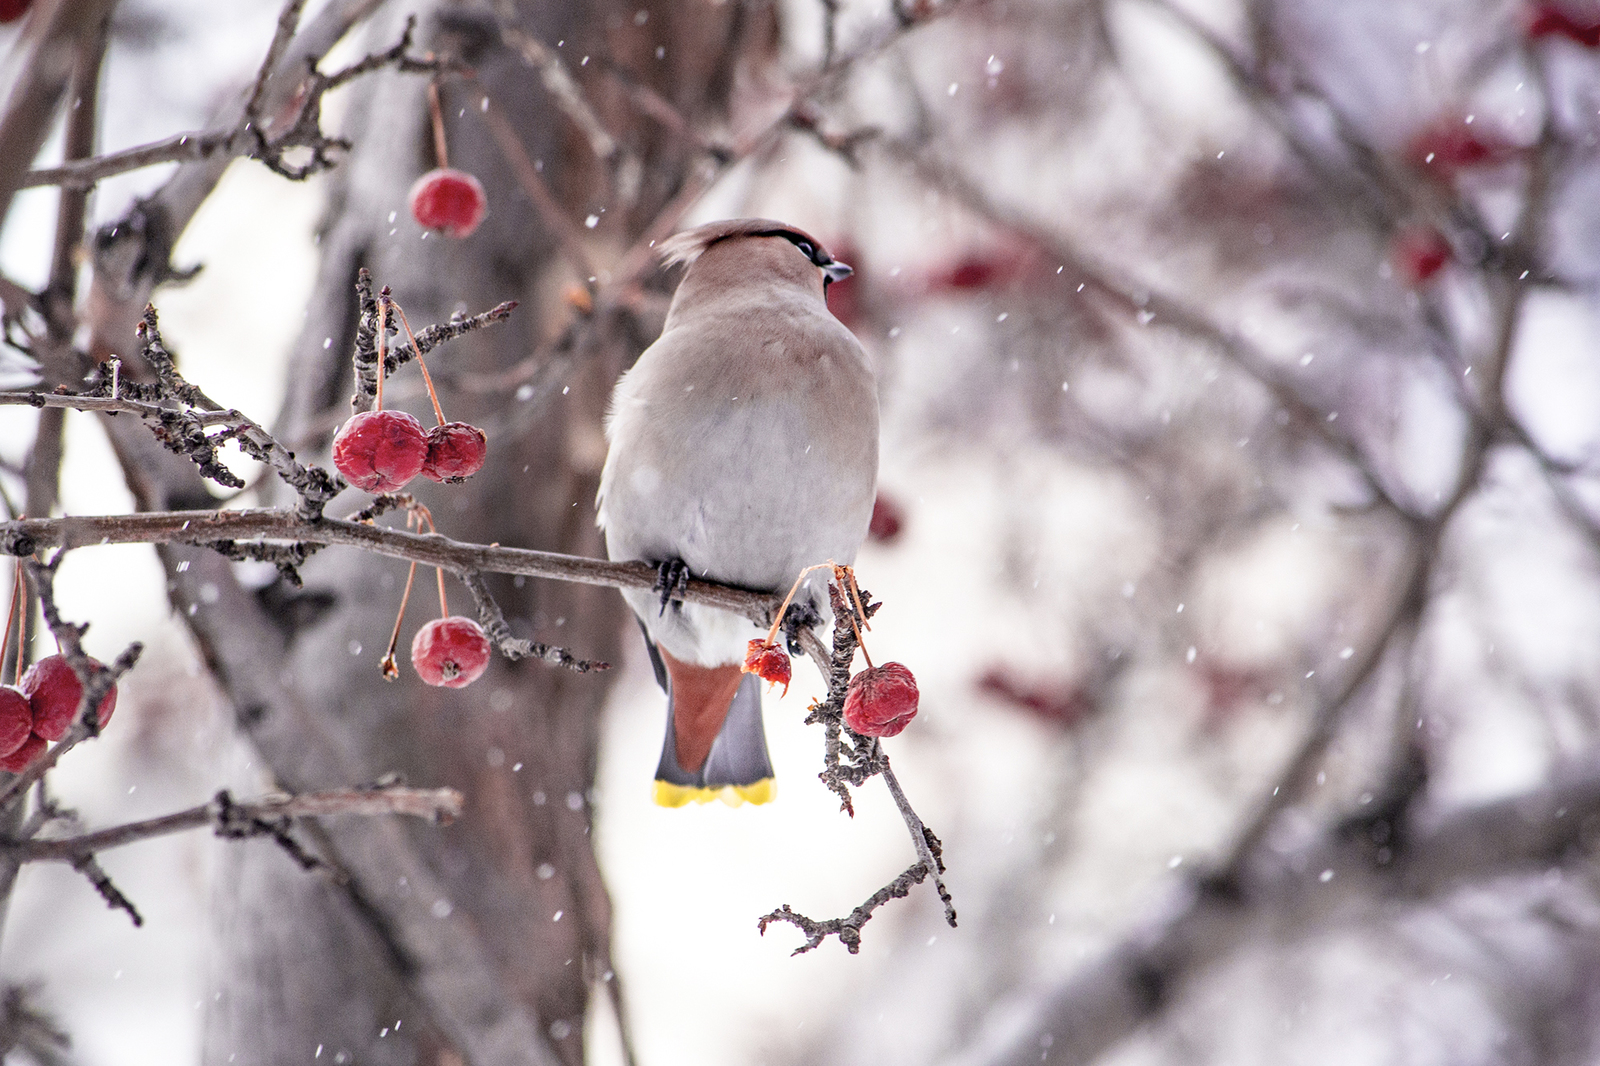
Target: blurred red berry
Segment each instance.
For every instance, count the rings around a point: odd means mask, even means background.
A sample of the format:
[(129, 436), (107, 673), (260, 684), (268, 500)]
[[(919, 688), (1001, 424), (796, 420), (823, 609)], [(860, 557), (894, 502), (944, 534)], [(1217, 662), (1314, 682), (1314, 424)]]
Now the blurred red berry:
[(449, 237), (466, 238), (478, 227), (485, 215), (487, 201), (483, 186), (473, 174), (451, 168), (439, 168), (423, 174), (413, 185), (409, 194), (410, 210), (416, 221), (425, 228), (444, 231)]
[(863, 736), (887, 737), (899, 734), (917, 713), (919, 694), (914, 677), (908, 668), (898, 662), (889, 662), (860, 672), (850, 679), (843, 714), (845, 723), (852, 731)]
[(463, 422), (449, 422), (435, 427), (426, 434), (426, 453), (421, 472), (426, 478), (443, 483), (459, 483), (479, 471), (485, 463), (487, 439), (482, 430)]
[(1265, 699), (1274, 687), (1275, 677), (1271, 671), (1262, 667), (1212, 661), (1202, 665), (1199, 670), (1199, 680), (1207, 693), (1206, 717), (1208, 724), (1216, 724), (1238, 713), (1241, 709)]
[(903, 508), (891, 498), (881, 493), (875, 499), (873, 510), (868, 529), (868, 537), (874, 541), (885, 544), (891, 544), (899, 538), (902, 532), (905, 520), (905, 514)]
[(993, 666), (978, 679), (977, 686), (982, 692), (1053, 723), (1070, 726), (1087, 716), (1094, 708), (1094, 701), (1079, 687), (1061, 684), (1051, 685), (1021, 681), (1003, 666)]
[(0, 770), (15, 773), (23, 771), (37, 759), (46, 749), (46, 740), (37, 734), (31, 734), (14, 753), (0, 757)]
[[(19, 688), (29, 699), (33, 716), (33, 732), (50, 741), (60, 741), (71, 727), (76, 717), (83, 692), (80, 680), (64, 656), (57, 654), (39, 660), (22, 677)], [(117, 690), (114, 685), (101, 701), (98, 711), (98, 724), (102, 728), (109, 722), (116, 704)], [(89, 664), (97, 673), (106, 669), (103, 664), (91, 658)]]
[(1452, 259), (1452, 248), (1443, 235), (1432, 226), (1406, 226), (1397, 232), (1392, 241), (1390, 254), (1393, 267), (1407, 284), (1414, 286), (1424, 283), (1440, 271)]
[(1546, 37), (1564, 37), (1590, 49), (1600, 47), (1600, 10), (1592, 9), (1580, 15), (1576, 15), (1562, 5), (1554, 2), (1543, 2), (1530, 5), (1525, 11), (1525, 32), (1528, 38), (1535, 39)]
[(0, 24), (12, 22), (21, 18), (28, 10), (31, 5), (31, 0), (0, 0)]
[[(863, 291), (859, 265), (848, 284), (831, 283), (826, 287), (825, 302), (830, 312), (849, 329), (854, 330), (860, 326), (865, 312), (861, 299)], [(854, 264), (859, 263), (859, 254), (848, 245), (836, 251), (836, 258), (842, 262)]]
[(770, 644), (763, 638), (756, 638), (748, 641), (746, 657), (742, 667), (743, 672), (753, 673), (773, 685), (782, 684), (786, 695), (792, 676), (792, 666), (790, 658), (785, 650), (776, 644)]
[(1487, 127), (1484, 123), (1469, 122), (1465, 116), (1450, 114), (1436, 119), (1413, 135), (1405, 150), (1406, 157), (1414, 166), (1445, 179), (1451, 178), (1462, 170), (1504, 163), (1516, 157), (1522, 149), (1500, 131)]
[(335, 466), (350, 483), (368, 492), (381, 493), (397, 490), (413, 479), (422, 469), (428, 452), (427, 435), (418, 419), (403, 411), (383, 410), (358, 413), (346, 422), (334, 438), (332, 451)]
[(431, 621), (419, 629), (412, 643), (411, 656), (413, 667), (424, 682), (433, 686), (460, 688), (470, 684), (485, 672), (491, 655), (491, 645), (483, 630), (476, 621), (460, 616), (452, 616)]
[(958, 263), (943, 274), (939, 280), (944, 287), (959, 290), (967, 290), (985, 288), (995, 283), (1005, 275), (1005, 266), (993, 259), (969, 256)]
[(0, 690), (0, 756), (10, 755), (23, 745), (33, 733), (34, 719), (31, 703), (27, 695), (18, 689), (10, 686), (2, 686)]

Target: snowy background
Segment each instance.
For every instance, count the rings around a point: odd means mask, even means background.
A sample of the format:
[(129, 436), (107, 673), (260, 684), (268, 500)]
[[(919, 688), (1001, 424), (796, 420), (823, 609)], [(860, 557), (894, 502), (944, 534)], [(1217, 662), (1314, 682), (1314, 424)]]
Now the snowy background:
[[(756, 934), (755, 918), (784, 901), (811, 915), (842, 914), (912, 861), (902, 825), (880, 784), (860, 791), (853, 821), (815, 778), (821, 735), (800, 723), (818, 687), (809, 669), (767, 715), (780, 799), (766, 808), (663, 810), (649, 803), (663, 704), (639, 648), (631, 648), (607, 711), (597, 792), (597, 850), (616, 905), (616, 955), (644, 1064), (929, 1061), (978, 1027), (984, 1004), (1001, 993), (1072, 972), (1182, 893), (1189, 868), (1218, 856), (1304, 736), (1322, 681), (1356, 653), (1398, 567), (1400, 539), (1347, 470), (1272, 436), (1274, 402), (1203, 345), (1153, 331), (1133, 360), (1051, 286), (1055, 266), (891, 166), (860, 173), (798, 135), (776, 157), (733, 171), (688, 220), (759, 213), (805, 226), (859, 268), (854, 326), (881, 365), (884, 493), (905, 511), (904, 533), (862, 550), (860, 580), (884, 604), (870, 642), (875, 658), (911, 664), (923, 689), (922, 716), (887, 748), (918, 811), (941, 835), (962, 928), (948, 931), (926, 890), (881, 911), (854, 957), (835, 945), (792, 959), (793, 929)], [(898, 128), (918, 121), (890, 76), (923, 85), (938, 126), (959, 133), (994, 197), (1199, 307), (1280, 358), (1321, 404), (1359, 423), (1395, 493), (1416, 502), (1450, 494), (1465, 432), (1455, 384), (1417, 341), (1423, 300), (1469, 324), (1484, 299), (1468, 269), (1452, 265), (1423, 297), (1396, 279), (1383, 241), (1273, 190), (1285, 155), (1195, 37), (1161, 5), (1118, 3), (1105, 8), (1121, 78), (1090, 75), (1088, 4), (1029, 6), (1027, 19), (941, 23), (840, 102), (840, 113)], [(1397, 699), (1429, 738), (1428, 806), (1441, 811), (1539, 786), (1562, 761), (1591, 750), (1600, 721), (1600, 615), (1592, 535), (1562, 518), (1535, 463), (1511, 448), (1489, 459), (1480, 492), (1454, 518), (1411, 658), (1383, 669), (1322, 768), (1306, 819), (1368, 800)], [(1578, 994), (1563, 928), (1596, 929), (1593, 894), (1568, 891), (1553, 877), (1464, 890), (1444, 904), (1273, 930), (1218, 962), (1166, 1020), (1113, 1052), (1115, 1062), (1510, 1062), (1528, 1005)], [(198, 1062), (214, 854), (231, 845), (194, 832), (105, 854), (104, 865), (147, 918), (138, 930), (66, 868), (26, 867), (5, 917), (0, 980), (38, 984), (85, 1066)], [(53, 777), (60, 799), (98, 826), (267, 787), (167, 603), (149, 548), (75, 551), (57, 584), (64, 615), (93, 620), (87, 649), (107, 660), (132, 638), (148, 643), (107, 737), (74, 753)], [(320, 183), (288, 184), (248, 161), (236, 163), (178, 245), (175, 262), (206, 269), (156, 295), (167, 340), (196, 384), (266, 423), (283, 397), (283, 370), (315, 278)], [(1389, 150), (1436, 111), (1459, 106), (1460, 69), (1483, 60), (1480, 35), (1516, 29), (1510, 4), (1281, 4), (1274, 30), (1299, 69)], [(106, 68), (104, 150), (199, 127), (265, 48), (276, 7), (251, 0), (127, 0)], [(1580, 495), (1600, 445), (1600, 368), (1592, 219), (1575, 176), (1569, 223), (1552, 236), (1576, 281), (1529, 295), (1505, 387), (1516, 416), (1547, 453), (1574, 465)], [(94, 418), (69, 416), (61, 509), (76, 515), (132, 506)], [(0, 273), (37, 288), (47, 269), (55, 193), (23, 192), (0, 230)], [(1543, 111), (1505, 57), (1471, 102), (1526, 145)], [(1557, 45), (1548, 56), (1559, 99), (1594, 105), (1594, 53)], [(90, 209), (103, 222), (164, 177), (159, 167), (101, 184)], [(1372, 312), (1373, 334), (1332, 326), (1306, 275)], [(820, 15), (794, 3), (784, 39), (796, 68), (816, 56)], [(0, 457), (15, 466), (31, 441), (31, 411), (0, 407)], [(1243, 31), (1243, 8), (1218, 0), (1182, 6), (1224, 32)], [(1487, 177), (1477, 195), (1490, 216), (1514, 215), (1511, 184)], [(620, 1062), (610, 1025), (591, 1017), (593, 1062)], [(842, 37), (880, 12), (846, 4)]]

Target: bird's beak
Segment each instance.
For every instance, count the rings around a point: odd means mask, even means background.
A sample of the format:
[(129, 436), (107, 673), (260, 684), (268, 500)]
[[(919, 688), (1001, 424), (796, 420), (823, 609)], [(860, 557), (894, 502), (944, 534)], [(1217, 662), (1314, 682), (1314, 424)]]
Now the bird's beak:
[(832, 282), (837, 282), (849, 277), (853, 274), (853, 270), (849, 265), (837, 260), (832, 260), (821, 268), (827, 281)]

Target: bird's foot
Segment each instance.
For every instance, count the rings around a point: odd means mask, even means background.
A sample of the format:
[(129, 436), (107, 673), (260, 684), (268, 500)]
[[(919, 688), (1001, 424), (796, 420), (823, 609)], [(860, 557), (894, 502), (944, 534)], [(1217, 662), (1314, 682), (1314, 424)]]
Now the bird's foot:
[(660, 598), (660, 612), (663, 616), (668, 606), (674, 602), (681, 603), (683, 595), (687, 589), (691, 574), (688, 565), (681, 559), (673, 558), (657, 563), (657, 577), (652, 591), (658, 593)]
[(810, 630), (822, 624), (823, 618), (812, 603), (806, 600), (791, 602), (784, 615), (782, 626), (787, 638), (788, 649), (792, 655), (802, 655), (804, 650), (800, 642), (799, 635), (802, 630)]

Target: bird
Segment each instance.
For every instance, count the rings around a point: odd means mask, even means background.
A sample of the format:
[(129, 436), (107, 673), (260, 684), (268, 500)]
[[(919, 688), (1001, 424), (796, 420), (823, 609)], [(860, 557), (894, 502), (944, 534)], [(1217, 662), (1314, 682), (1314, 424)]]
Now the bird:
[[(768, 218), (717, 221), (667, 238), (658, 248), (664, 266), (685, 268), (659, 336), (617, 381), (604, 425), (608, 447), (597, 494), (597, 520), (612, 561), (642, 561), (658, 569), (657, 589), (622, 590), (642, 629), (657, 681), (668, 696), (667, 729), (654, 786), (654, 801), (669, 808), (719, 798), (731, 805), (769, 802), (776, 794), (762, 719), (760, 679), (741, 671), (749, 639), (764, 634), (746, 617), (673, 597), (689, 576), (768, 593), (785, 593), (808, 567), (827, 562), (850, 564), (867, 533), (877, 489), (879, 423), (876, 378), (862, 343), (826, 308), (826, 287), (854, 272), (803, 230)], [(795, 595), (801, 619), (816, 625), (827, 621), (826, 571), (816, 571)]]

